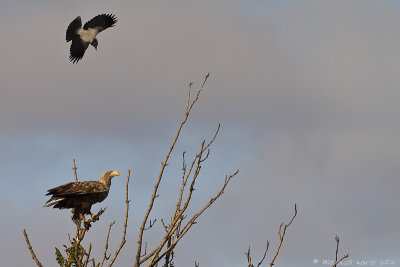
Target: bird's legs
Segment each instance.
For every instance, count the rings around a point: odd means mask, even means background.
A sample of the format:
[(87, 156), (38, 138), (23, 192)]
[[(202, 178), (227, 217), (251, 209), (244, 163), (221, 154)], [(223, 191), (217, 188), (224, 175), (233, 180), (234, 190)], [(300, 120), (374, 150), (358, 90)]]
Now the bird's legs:
[(84, 227), (88, 229), (90, 228), (91, 224), (92, 223), (98, 220), (99, 220), (100, 215), (104, 212), (106, 208), (102, 209), (100, 209), (100, 210), (97, 214), (93, 214), (90, 210), (88, 214), (91, 217), (87, 219), (85, 217), (85, 212), (84, 212), (80, 210), (72, 209), (73, 216), (72, 219), (79, 228), (81, 224), (81, 221), (83, 221)]

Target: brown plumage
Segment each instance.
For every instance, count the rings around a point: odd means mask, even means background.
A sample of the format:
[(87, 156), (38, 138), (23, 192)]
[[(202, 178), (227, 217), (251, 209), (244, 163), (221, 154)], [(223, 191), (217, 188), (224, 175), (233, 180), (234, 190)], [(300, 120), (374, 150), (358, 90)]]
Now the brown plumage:
[(73, 217), (71, 218), (75, 221), (81, 219), (85, 219), (84, 214), (91, 214), (91, 206), (96, 203), (103, 201), (108, 195), (111, 184), (111, 180), (114, 176), (118, 176), (120, 175), (118, 171), (110, 171), (110, 170), (103, 173), (98, 181), (94, 181), (72, 182), (50, 189), (46, 195), (52, 195), (50, 199), (46, 202), (45, 207), (49, 207), (53, 205), (53, 208), (64, 209), (72, 209)]

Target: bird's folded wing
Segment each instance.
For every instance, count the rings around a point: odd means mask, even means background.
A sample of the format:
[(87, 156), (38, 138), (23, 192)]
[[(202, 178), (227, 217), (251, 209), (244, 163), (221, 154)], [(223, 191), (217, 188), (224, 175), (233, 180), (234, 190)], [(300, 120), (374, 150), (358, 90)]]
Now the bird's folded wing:
[(99, 193), (107, 192), (110, 189), (105, 184), (95, 181), (86, 181), (84, 182), (80, 182), (76, 183), (76, 182), (65, 184), (55, 188), (48, 190), (48, 194), (46, 195), (52, 194), (54, 198), (54, 196), (60, 197), (65, 196), (69, 196)]

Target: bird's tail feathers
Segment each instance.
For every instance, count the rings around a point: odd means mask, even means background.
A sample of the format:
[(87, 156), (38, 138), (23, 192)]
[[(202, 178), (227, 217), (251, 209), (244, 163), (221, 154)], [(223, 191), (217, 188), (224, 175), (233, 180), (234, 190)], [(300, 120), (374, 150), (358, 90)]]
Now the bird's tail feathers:
[(58, 198), (54, 199), (50, 199), (49, 202), (48, 200), (44, 206), (45, 207), (49, 207), (61, 201), (65, 200), (65, 198)]

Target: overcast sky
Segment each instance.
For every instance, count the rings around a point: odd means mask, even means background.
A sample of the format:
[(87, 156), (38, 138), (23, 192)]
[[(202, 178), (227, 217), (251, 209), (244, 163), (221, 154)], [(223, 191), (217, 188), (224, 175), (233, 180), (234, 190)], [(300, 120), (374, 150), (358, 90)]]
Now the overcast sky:
[[(335, 234), (340, 236), (340, 254), (349, 253), (354, 267), (358, 261), (390, 261), (399, 267), (400, 179), (400, 92), (400, 4), (396, 1), (105, 1), (17, 1), (5, 0), (0, 8), (0, 126), (0, 167), (2, 171), (0, 193), (0, 254), (2, 266), (34, 266), (23, 238), (22, 229), (26, 228), (37, 256), (45, 266), (56, 266), (54, 248), (68, 243), (68, 234), (75, 235), (70, 211), (44, 208), (46, 189), (73, 181), (72, 160), (76, 158), (80, 180), (95, 180), (107, 169), (119, 170), (122, 177), (114, 179), (109, 196), (103, 203), (93, 206), (92, 212), (106, 206), (107, 210), (86, 236), (86, 244), (94, 241), (93, 255), (99, 258), (103, 251), (108, 224), (116, 220), (111, 236), (110, 248), (113, 252), (120, 241), (124, 212), (124, 191), (127, 169), (133, 170), (130, 188), (131, 207), (126, 244), (117, 261), (117, 266), (131, 266), (136, 250), (137, 232), (163, 159), (184, 115), (189, 81), (197, 88), (209, 71), (210, 77), (172, 156), (151, 218), (166, 219), (173, 208), (180, 176), (181, 155), (184, 150), (188, 158), (196, 153), (202, 139), (211, 137), (220, 122), (222, 127), (194, 191), (192, 215), (217, 192), (227, 174), (240, 170), (223, 195), (198, 221), (176, 250), (175, 266), (194, 266), (195, 259), (202, 266), (247, 266), (245, 252), (250, 245), (254, 262), (262, 256), (266, 240), (270, 241), (269, 263), (277, 244), (279, 224), (290, 220), (297, 202), (298, 215), (288, 232), (275, 266), (324, 266), (322, 260), (335, 258)], [(101, 33), (97, 51), (91, 46), (78, 64), (69, 63), (69, 43), (65, 43), (65, 32), (69, 23), (79, 15), (84, 22), (101, 13), (113, 13), (119, 18), (116, 26)], [(153, 230), (145, 235), (150, 247), (157, 234), (163, 231), (159, 219)]]

